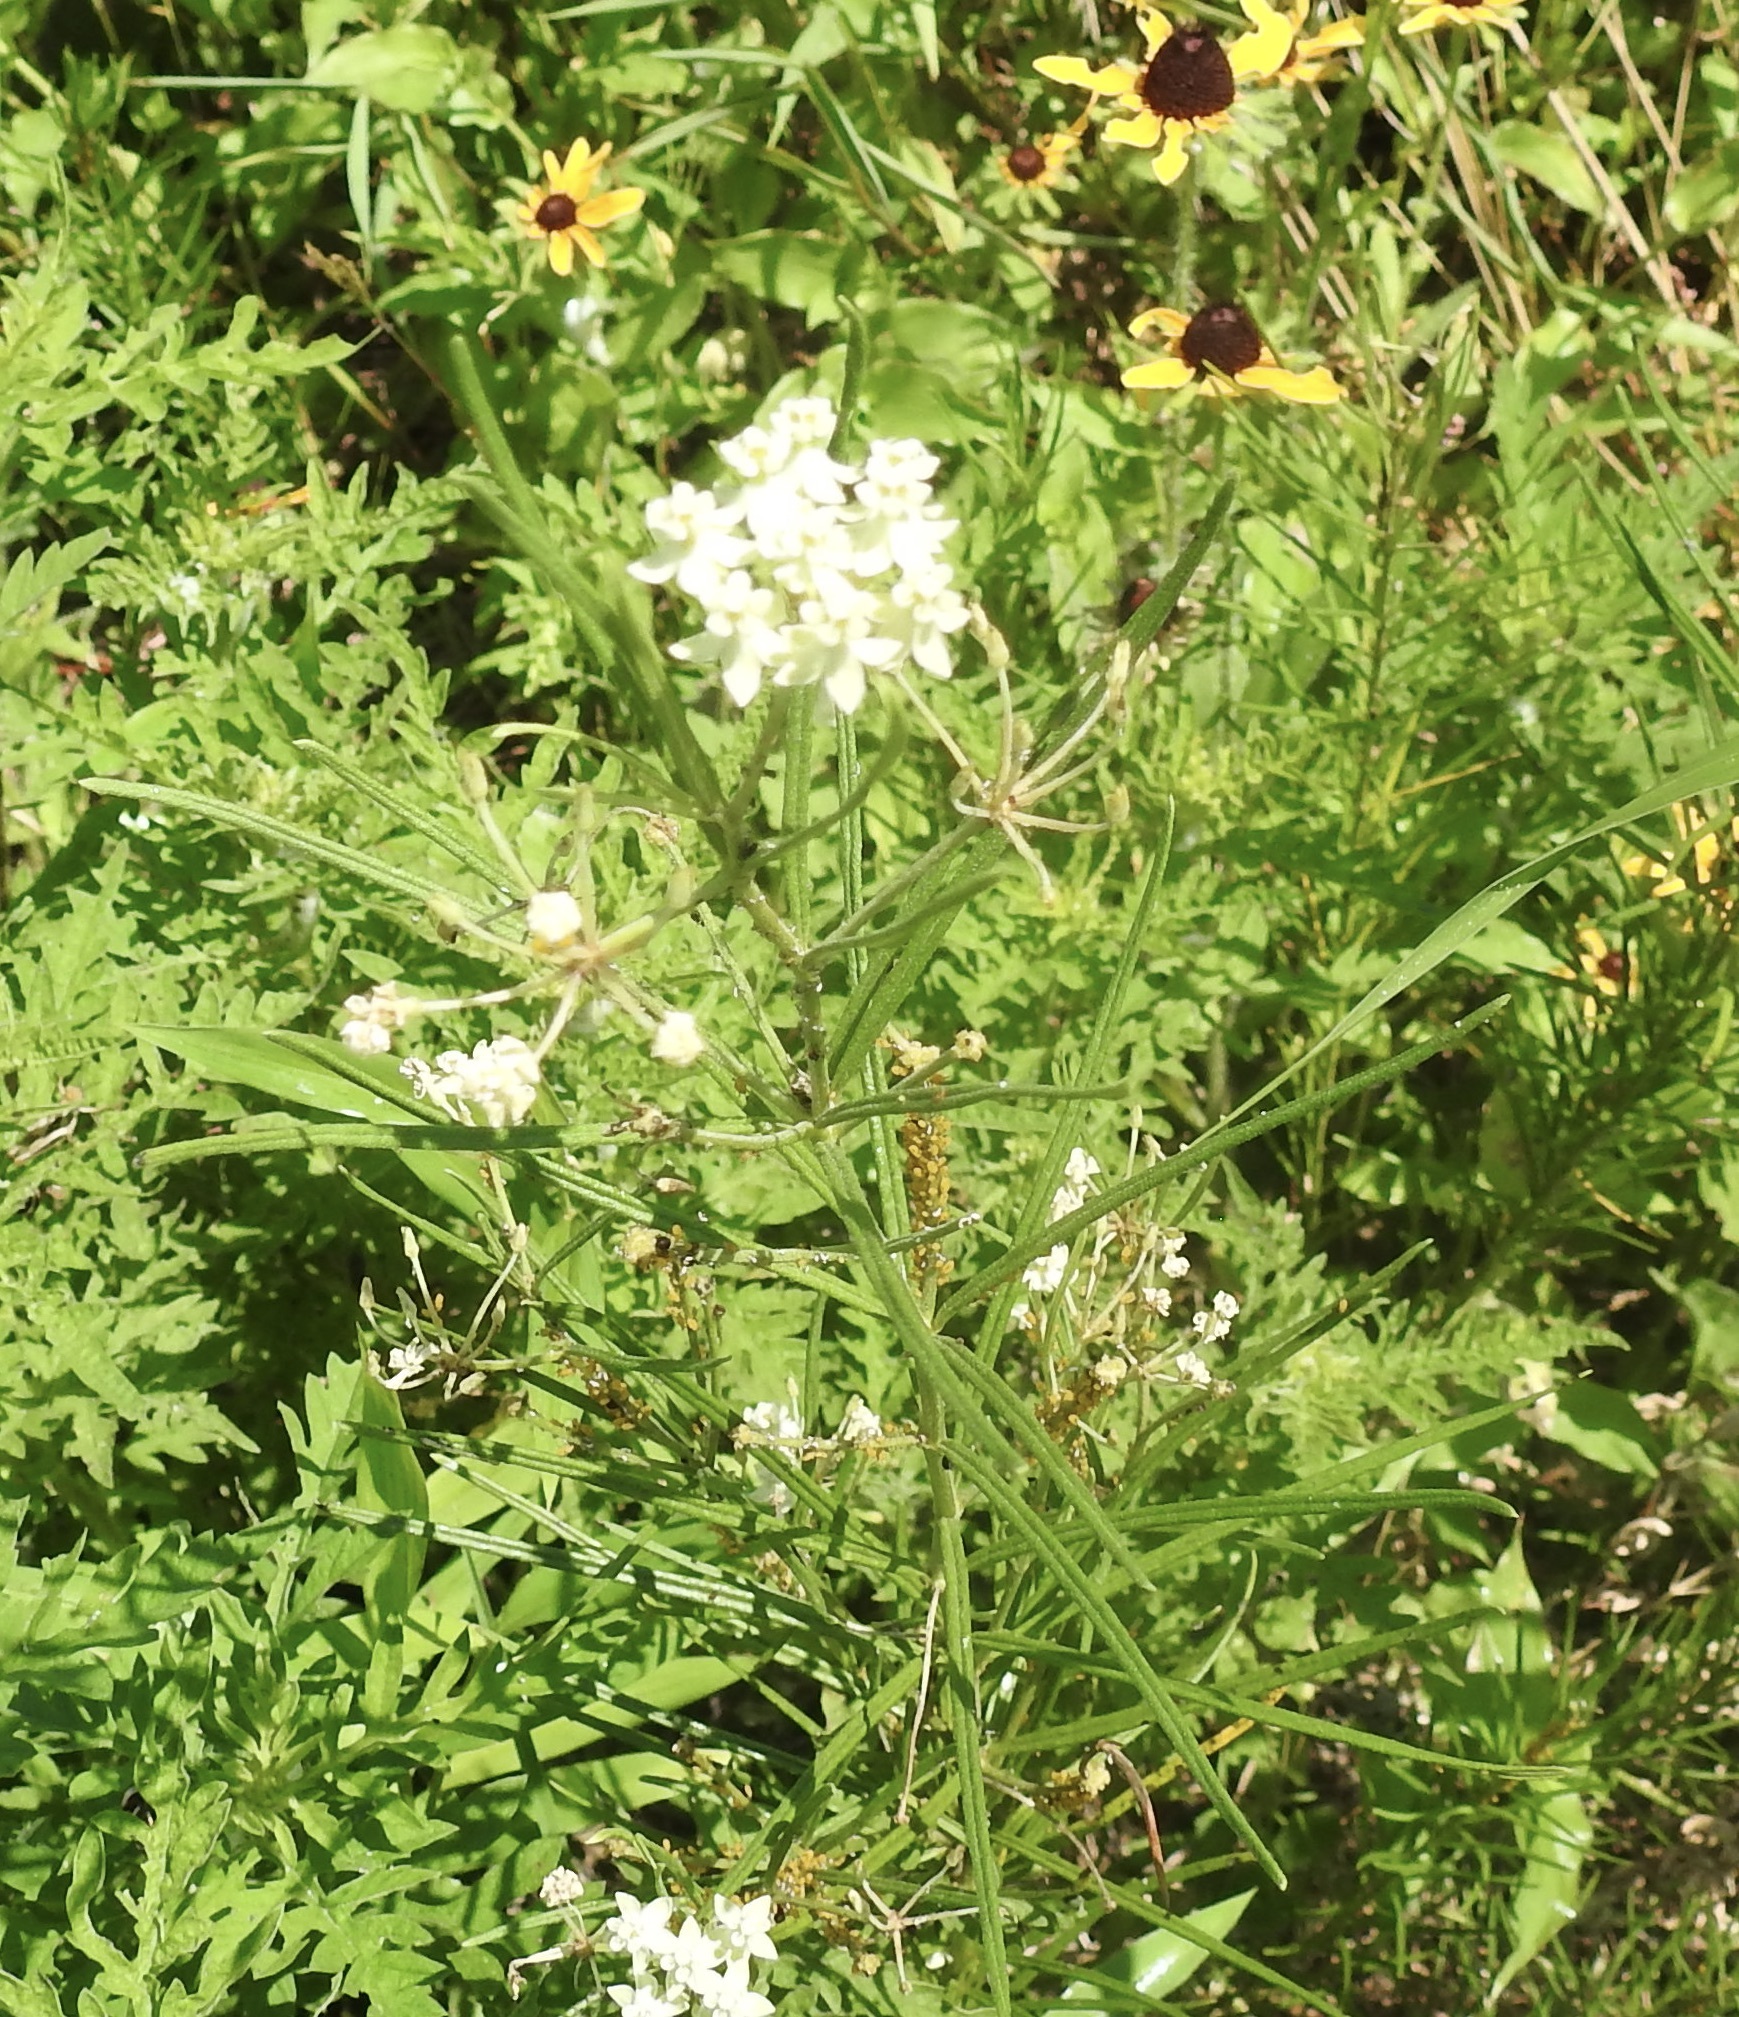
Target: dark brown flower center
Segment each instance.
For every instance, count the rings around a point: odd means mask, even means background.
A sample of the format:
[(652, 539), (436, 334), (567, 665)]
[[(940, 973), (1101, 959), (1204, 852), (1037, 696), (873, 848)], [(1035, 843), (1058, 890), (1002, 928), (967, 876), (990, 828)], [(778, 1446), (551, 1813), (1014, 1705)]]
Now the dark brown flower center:
[(1260, 362), (1263, 341), (1251, 318), (1241, 307), (1231, 303), (1213, 303), (1196, 312), (1178, 340), (1178, 355), (1196, 373), (1208, 366), (1230, 377)]
[(565, 193), (557, 191), (544, 196), (534, 213), (535, 221), (541, 229), (553, 233), (567, 229), (577, 221), (578, 208), (573, 198)]
[(1200, 25), (1178, 29), (1158, 48), (1141, 80), (1140, 93), (1148, 108), (1163, 118), (1198, 121), (1226, 111), (1235, 99), (1235, 82), (1228, 58), (1213, 32)]
[(1614, 950), (1606, 953), (1598, 962), (1598, 971), (1601, 977), (1612, 982), (1623, 981), (1626, 973), (1626, 957), (1622, 951)]
[(1009, 173), (1019, 182), (1030, 182), (1039, 179), (1045, 171), (1046, 161), (1041, 149), (1029, 143), (1016, 146), (1009, 152), (1006, 163)]

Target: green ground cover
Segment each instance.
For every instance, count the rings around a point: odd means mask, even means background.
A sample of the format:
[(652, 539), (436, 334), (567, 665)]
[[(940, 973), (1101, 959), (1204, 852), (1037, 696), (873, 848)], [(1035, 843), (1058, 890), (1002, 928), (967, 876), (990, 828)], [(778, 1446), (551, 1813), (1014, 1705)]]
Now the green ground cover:
[(805, 2017), (807, 2012), (1706, 2012), (1723, 2007), (1738, 1883), (1739, 1142), (1735, 292), (1739, 75), (1729, 6), (1379, 0), (1367, 15), (851, 0), (740, 5), (0, 0), (0, 2006), (27, 2017), (287, 2011)]

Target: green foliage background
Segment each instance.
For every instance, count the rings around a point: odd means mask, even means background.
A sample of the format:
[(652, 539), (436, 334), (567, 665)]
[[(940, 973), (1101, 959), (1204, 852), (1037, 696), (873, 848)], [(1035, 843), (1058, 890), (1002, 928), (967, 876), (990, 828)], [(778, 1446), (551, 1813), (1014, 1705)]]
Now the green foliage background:
[[(1739, 212), (1739, 73), (1723, 8), (1540, 5), (1519, 48), (1367, 17), (1371, 60), (1261, 110), (1172, 194), (1110, 148), (1037, 199), (1004, 184), (998, 154), (1078, 110), (1032, 74), (1035, 54), (1086, 47), (1078, 9), (826, 0), (808, 8), (201, 0), (162, 9), (2, 0), (0, 163), (0, 1482), (8, 1535), (0, 1613), (0, 2003), (21, 2013), (506, 2009), (509, 1963), (565, 1936), (536, 1887), (562, 1861), (609, 1888), (772, 1889), (781, 1902), (780, 2012), (1007, 2007), (1710, 2010), (1725, 1982), (1739, 1812), (1732, 1790), (1739, 1080), (1728, 872), (1663, 902), (1621, 860), (1728, 830), (1736, 672), (1733, 219)], [(953, 1442), (972, 1674), (925, 1628), (944, 1541), (926, 1478), (913, 1347), (841, 1209), (892, 1123), (844, 1139), (841, 1169), (694, 1140), (743, 1112), (718, 1082), (667, 1074), (621, 1018), (563, 1045), (535, 1143), (428, 1127), (330, 1041), (343, 996), (383, 981), (459, 996), (500, 974), (450, 923), (505, 901), (458, 756), (486, 762), (493, 820), (539, 878), (589, 812), (659, 792), (703, 868), (710, 843), (631, 700), (609, 586), (644, 545), (641, 509), (783, 391), (849, 393), (856, 436), (918, 434), (942, 450), (960, 574), (1009, 643), (1019, 712), (1042, 738), (1080, 701), (1131, 598), (1211, 535), (1088, 748), (1097, 768), (1042, 809), (1099, 825), (1040, 841), (1057, 897), (986, 839), (885, 1018), (925, 1042), (984, 1031), (991, 1077), (1052, 1090), (953, 1115), (954, 1234), (939, 1323), (1011, 1398)], [(1171, 1151), (1282, 1098), (1294, 1106), (1130, 1212), (1190, 1232), (1197, 1277), (1243, 1303), (1211, 1397), (1123, 1396), (1064, 1450), (1100, 1527), (1008, 1425), (1104, 1350), (1087, 1329), (1001, 1336), (1009, 1295), (973, 1283), (1044, 1206), (1076, 1141), (1121, 1177), (1140, 1129)], [(1283, 358), (1325, 357), (1351, 396), (1325, 416), (1233, 399), (1149, 410), (1117, 387), (1133, 312), (1236, 291)], [(685, 917), (635, 961), (637, 982), (743, 1050), (796, 1013), (727, 868), (709, 918)], [(539, 148), (604, 138), (649, 202), (584, 287), (557, 284), (508, 221)], [(892, 702), (858, 716), (872, 876), (949, 832), (953, 762)], [(792, 1468), (795, 1513), (772, 1515), (729, 1441), (740, 1410), (792, 1384), (814, 1435), (856, 1394), (909, 1431), (884, 1453)], [(618, 820), (596, 856), (607, 917), (655, 908), (669, 864)], [(431, 1326), (477, 1390), (389, 1392), (365, 1357)], [(1215, 1756), (1216, 1807), (1118, 1658), (1097, 1598)], [(932, 702), (982, 767), (995, 765), (996, 686), (973, 651)], [(1081, 1762), (1111, 1737), (1151, 1784), (1168, 1884), (1122, 1778), (1089, 1796)], [(505, 1167), (538, 1269), (481, 1319), (507, 1255), (488, 1170)], [(528, 2006), (607, 2008), (588, 1960), (529, 1973)], [(726, 771), (749, 760), (758, 726), (697, 701), (692, 732)], [(639, 1223), (694, 1243), (686, 1287), (621, 1257)], [(849, 861), (817, 846), (810, 897), (826, 930), (853, 909)], [(751, 808), (773, 833), (795, 803), (782, 747)], [(1504, 876), (1550, 855), (1420, 961), (1407, 958)], [(1228, 1796), (1289, 1884), (1275, 1888), (1225, 1816)], [(682, 1122), (672, 1139), (619, 1132), (649, 1104)], [(837, 825), (840, 776), (825, 750), (815, 810)], [(442, 1306), (425, 1308), (404, 1251), (409, 1226)], [(455, 1016), (450, 1042), (517, 1026)]]

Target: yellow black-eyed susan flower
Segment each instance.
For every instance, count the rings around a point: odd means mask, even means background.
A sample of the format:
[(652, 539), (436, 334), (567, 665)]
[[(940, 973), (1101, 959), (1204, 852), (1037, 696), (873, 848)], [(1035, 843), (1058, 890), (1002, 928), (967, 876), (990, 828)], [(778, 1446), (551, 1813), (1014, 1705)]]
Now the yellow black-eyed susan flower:
[(1121, 383), (1132, 389), (1172, 390), (1192, 385), (1206, 394), (1270, 393), (1301, 404), (1330, 405), (1342, 398), (1342, 389), (1326, 368), (1318, 366), (1301, 373), (1280, 367), (1246, 310), (1232, 302), (1217, 302), (1204, 307), (1191, 316), (1163, 308), (1146, 311), (1129, 326), (1132, 337), (1158, 330), (1167, 340), (1169, 355), (1124, 370)]
[(1315, 34), (1305, 35), (1303, 31), (1311, 0), (1296, 0), (1288, 15), (1293, 38), (1291, 48), (1276, 74), (1276, 81), (1282, 84), (1307, 85), (1317, 82), (1338, 58), (1351, 49), (1362, 45), (1365, 25), (1363, 18), (1357, 16), (1329, 21)]
[(998, 166), (1003, 179), (1016, 189), (1037, 190), (1053, 187), (1061, 180), (1078, 145), (1078, 133), (1062, 129), (1016, 145), (999, 158)]
[(1403, 17), (1398, 26), (1402, 36), (1417, 36), (1443, 26), (1461, 27), (1488, 26), (1505, 29), (1517, 22), (1522, 11), (1522, 0), (1401, 0)]
[(1296, 39), (1291, 21), (1262, 0), (1239, 0), (1253, 28), (1224, 47), (1214, 31), (1201, 23), (1177, 27), (1157, 12), (1144, 12), (1137, 16), (1145, 47), (1145, 60), (1095, 67), (1082, 58), (1057, 55), (1039, 58), (1034, 67), (1046, 78), (1112, 99), (1124, 115), (1107, 123), (1104, 139), (1109, 143), (1156, 150), (1152, 167), (1163, 184), (1175, 182), (1188, 164), (1190, 143), (1196, 136), (1222, 130), (1229, 122), (1240, 85), (1274, 80)]
[(1633, 959), (1624, 948), (1611, 942), (1598, 926), (1584, 920), (1575, 928), (1576, 953), (1574, 966), (1565, 965), (1550, 969), (1554, 978), (1582, 983), (1584, 990), (1581, 1003), (1582, 1020), (1588, 1028), (1595, 1028), (1614, 1000), (1635, 998), (1640, 991), (1640, 979)]
[[(1739, 865), (1724, 859), (1729, 849), (1716, 823), (1707, 822), (1698, 807), (1687, 802), (1676, 802), (1669, 810), (1682, 847), (1672, 859), (1662, 859), (1641, 852), (1624, 858), (1619, 865), (1625, 874), (1653, 881), (1652, 898), (1666, 899), (1694, 889), (1719, 915), (1729, 929), (1735, 912), (1735, 883), (1739, 881)], [(1735, 853), (1739, 853), (1739, 816), (1727, 822)]]
[(646, 196), (641, 188), (627, 187), (592, 195), (592, 185), (611, 152), (608, 142), (595, 152), (583, 138), (573, 141), (564, 161), (549, 149), (542, 153), (546, 184), (534, 187), (518, 211), (519, 224), (531, 237), (544, 241), (551, 268), (562, 277), (572, 272), (576, 247), (594, 268), (605, 265), (605, 256), (595, 232), (638, 212)]

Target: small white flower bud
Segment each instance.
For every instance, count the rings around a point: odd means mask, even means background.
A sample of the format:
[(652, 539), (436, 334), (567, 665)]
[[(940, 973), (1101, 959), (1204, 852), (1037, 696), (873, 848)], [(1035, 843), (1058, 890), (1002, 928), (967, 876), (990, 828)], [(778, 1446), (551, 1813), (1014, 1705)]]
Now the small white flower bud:
[(524, 914), (531, 950), (545, 957), (567, 951), (581, 937), (584, 927), (580, 905), (566, 889), (539, 890), (526, 901)]
[(540, 1887), (539, 1898), (546, 1907), (557, 1908), (577, 1902), (584, 1894), (586, 1881), (577, 1873), (564, 1867), (558, 1867), (547, 1874)]
[(705, 1053), (707, 1046), (693, 1015), (683, 1011), (671, 1011), (662, 1019), (652, 1037), (650, 1052), (654, 1060), (680, 1068), (691, 1066)]

